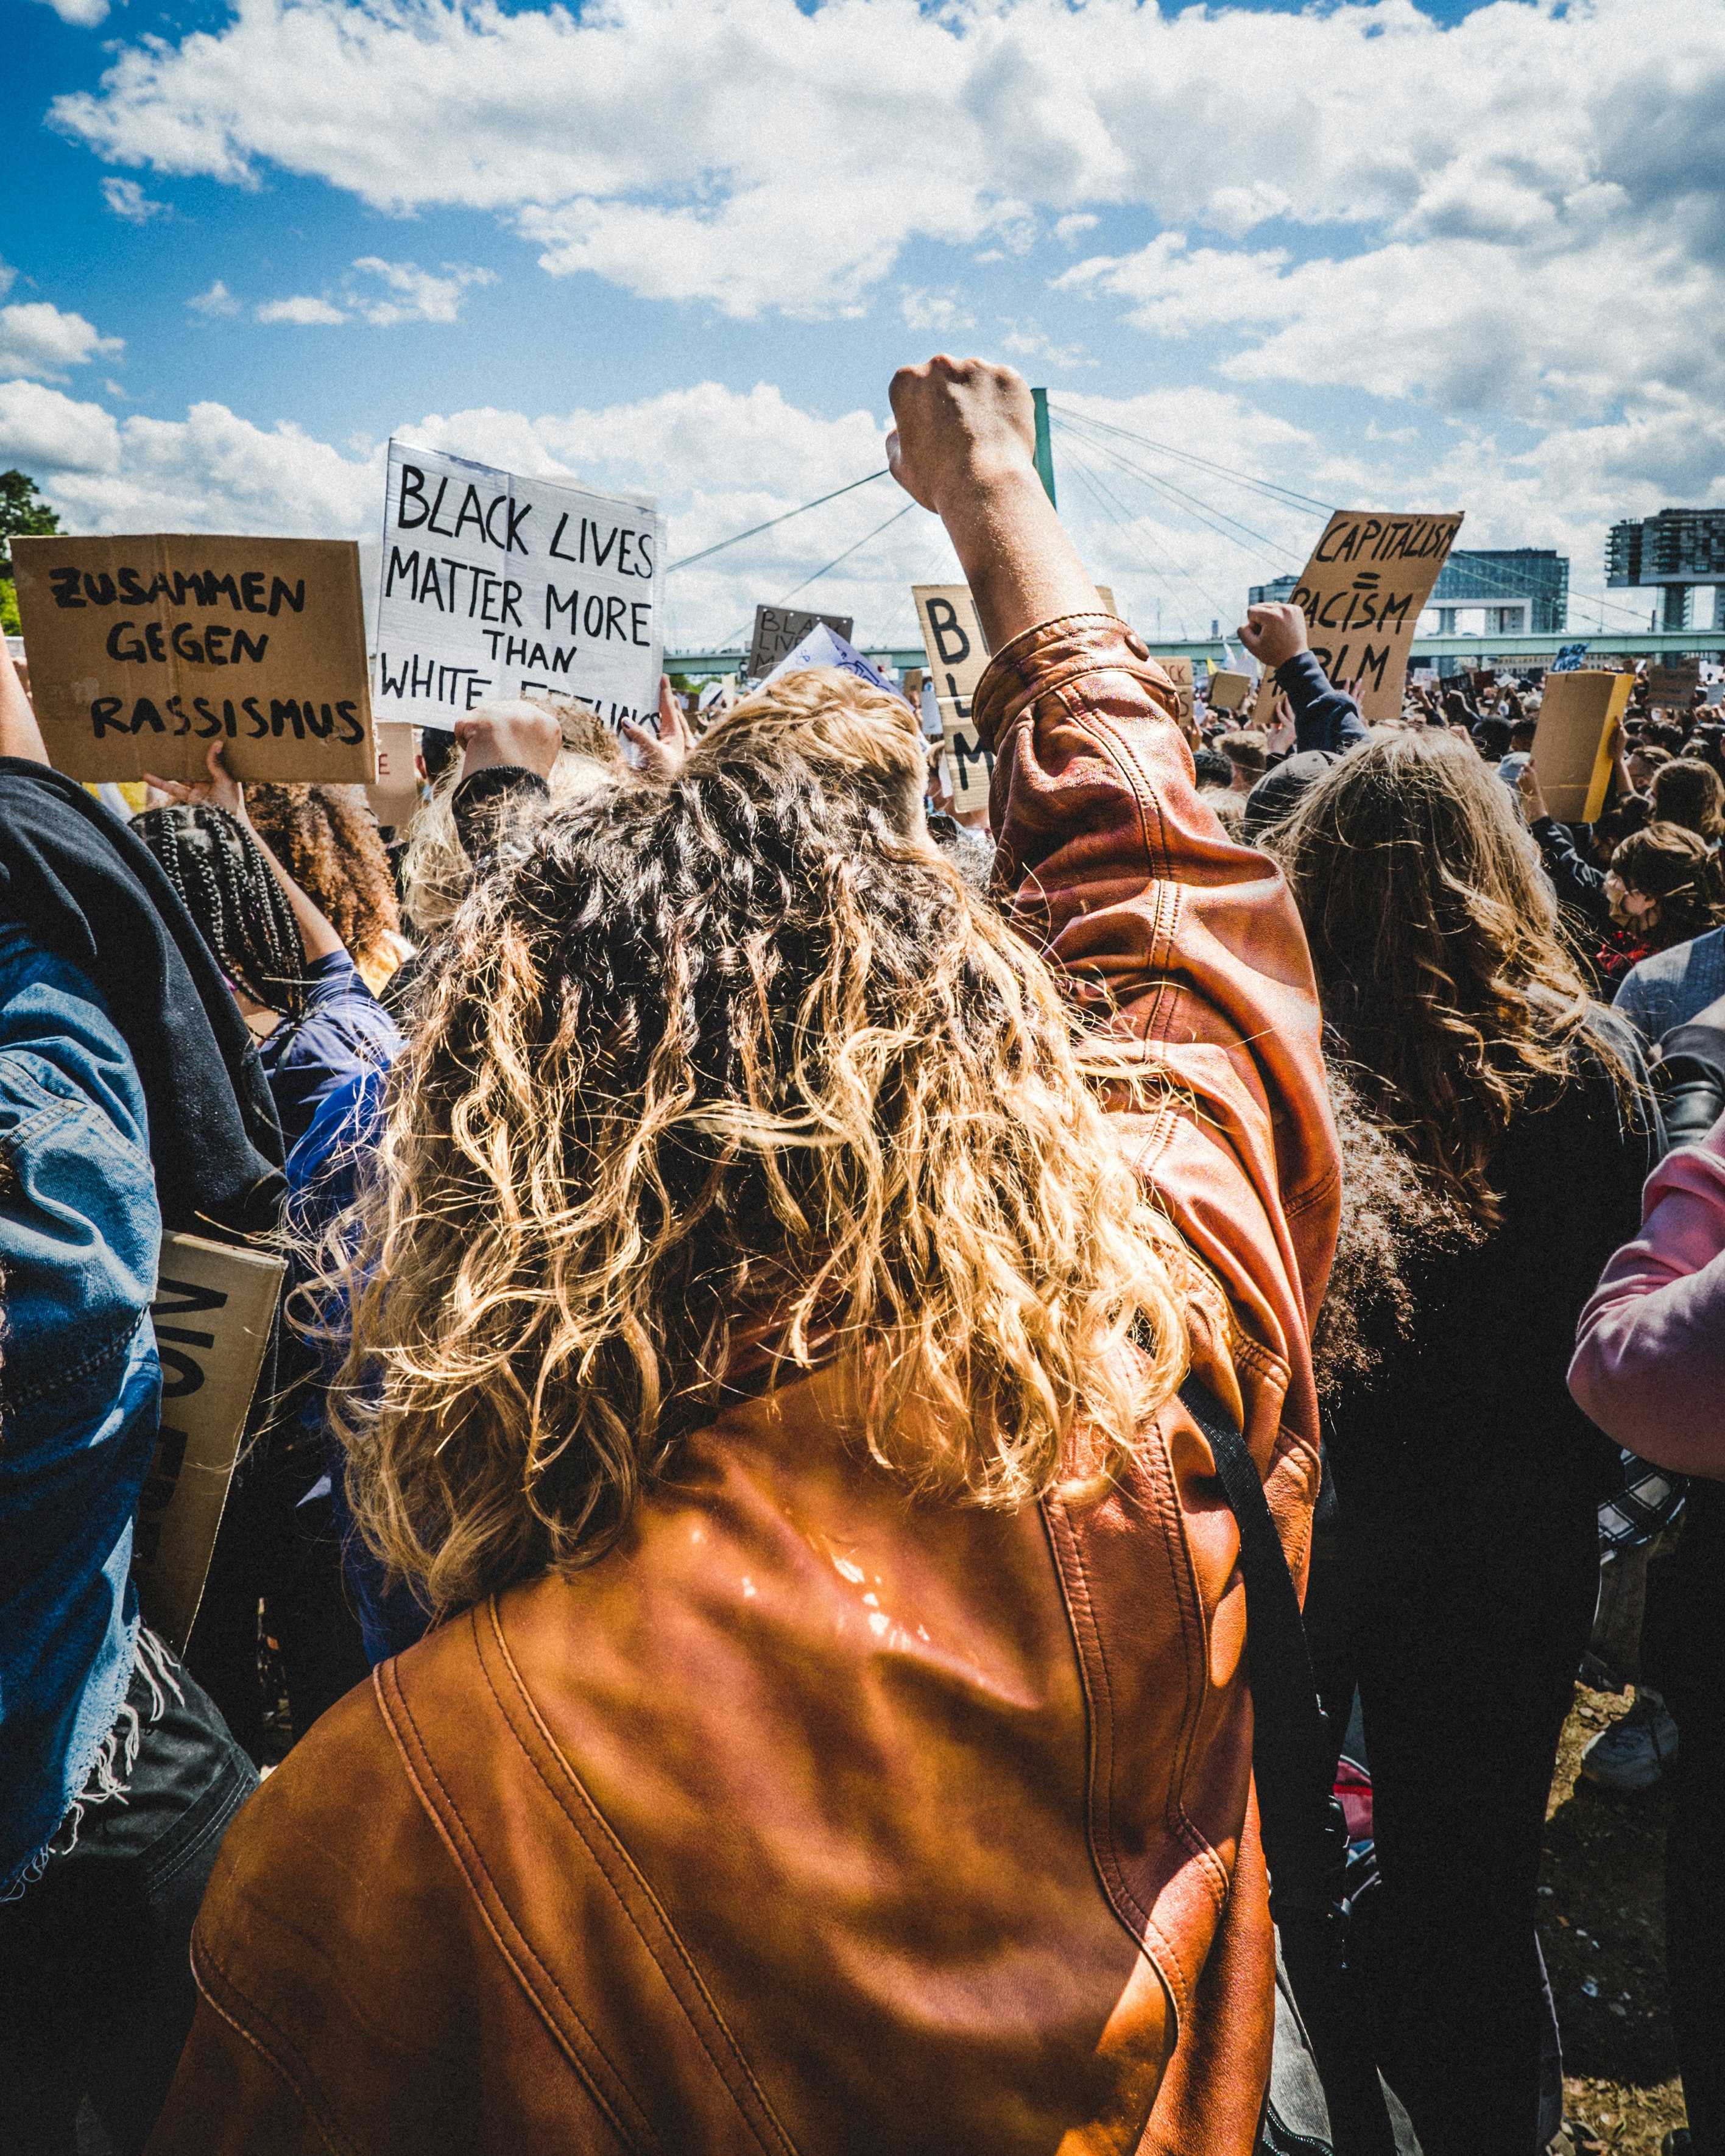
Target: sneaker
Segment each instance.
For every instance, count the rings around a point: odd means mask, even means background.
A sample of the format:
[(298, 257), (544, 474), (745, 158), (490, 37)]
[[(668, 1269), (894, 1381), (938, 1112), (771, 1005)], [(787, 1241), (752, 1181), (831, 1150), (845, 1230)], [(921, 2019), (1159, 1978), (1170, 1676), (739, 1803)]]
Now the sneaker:
[(1651, 1787), (1661, 1779), (1665, 1766), (1676, 1758), (1678, 1748), (1678, 1730), (1660, 1694), (1645, 1686), (1639, 1689), (1633, 1706), (1587, 1745), (1581, 1758), (1579, 1772), (1598, 1784), (1615, 1789), (1637, 1790)]

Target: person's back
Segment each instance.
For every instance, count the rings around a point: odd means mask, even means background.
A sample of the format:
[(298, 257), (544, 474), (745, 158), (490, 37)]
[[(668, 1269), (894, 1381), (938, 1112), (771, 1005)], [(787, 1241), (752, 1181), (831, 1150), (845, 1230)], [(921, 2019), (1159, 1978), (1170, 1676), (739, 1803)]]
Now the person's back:
[(1725, 927), (1712, 928), (1641, 959), (1624, 975), (1612, 999), (1613, 1009), (1635, 1027), (1645, 1043), (1654, 1044), (1676, 1026), (1688, 1023), (1725, 993)]
[[(613, 788), (548, 817), (472, 894), (434, 959), (367, 1221), (345, 1405), (356, 1512), (371, 1541), (453, 1617), (328, 1715), (272, 1778), (227, 1846), (197, 1943), (203, 2006), (156, 2151), (620, 2149), (1043, 2152), (1060, 2143), (1249, 2156), (1270, 2062), (1273, 1951), (1254, 1810), (1236, 1538), (1204, 1438), (1173, 1389), (1191, 1364), (1244, 1429), (1293, 1566), (1301, 1566), (1317, 1463), (1307, 1332), (1334, 1238), (1336, 1173), (1309, 977), (1287, 894), (1262, 857), (1229, 845), (1194, 791), (1173, 690), (1085, 580), (1034, 480), (1023, 385), (941, 362), (894, 387), (915, 422), (907, 483), (942, 501), (997, 654), (975, 706), (994, 749), (999, 874), (1021, 934), (1003, 927), (926, 838), (922, 742), (907, 706), (841, 677), (793, 676), (729, 717), (667, 788)], [(950, 405), (977, 398), (994, 460), (1009, 390), (1012, 477), (937, 474)], [(1077, 1051), (1044, 948), (1078, 1004), (1122, 1032)], [(1034, 543), (994, 551), (1001, 517)]]

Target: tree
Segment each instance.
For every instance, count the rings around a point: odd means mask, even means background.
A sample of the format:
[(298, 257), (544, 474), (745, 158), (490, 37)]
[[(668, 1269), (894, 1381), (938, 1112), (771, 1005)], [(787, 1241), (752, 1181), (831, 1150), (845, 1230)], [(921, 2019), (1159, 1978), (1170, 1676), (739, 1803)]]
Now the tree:
[(8, 542), (13, 536), (36, 536), (56, 533), (60, 528), (59, 516), (41, 495), (35, 480), (20, 470), (12, 469), (0, 474), (0, 578), (11, 581), (11, 567)]

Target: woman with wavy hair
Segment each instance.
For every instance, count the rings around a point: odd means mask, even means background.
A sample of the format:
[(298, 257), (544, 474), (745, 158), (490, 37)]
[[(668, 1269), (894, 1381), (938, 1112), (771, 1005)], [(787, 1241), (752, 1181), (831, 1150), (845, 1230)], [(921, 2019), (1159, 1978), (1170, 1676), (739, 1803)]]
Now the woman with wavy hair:
[(1558, 930), (1557, 902), (1501, 780), (1463, 743), (1409, 733), (1374, 738), (1310, 788), (1276, 839), (1308, 932), (1331, 1040), (1366, 1109), (1472, 1229), (1404, 1262), (1411, 1313), (1364, 1381), (1345, 1389), (1326, 1422), (1341, 1507), (1341, 1562), (1372, 1776), (1382, 1904), (1375, 1938), (1379, 2065), (1412, 2113), (1427, 2156), (1524, 2156), (1558, 2130), (1561, 2082), (1541, 2042), (1549, 2022), (1533, 1922), (1538, 1869), (1556, 1747), (1591, 1627), (1598, 1586), (1597, 1503), (1616, 1486), (1616, 1455), (1574, 1406), (1564, 1383), (1578, 1318), (1605, 1259), (1634, 1228), (1657, 1128), (1631, 1033), (1593, 1002)]
[(352, 785), (254, 783), (246, 790), (246, 808), (253, 829), (329, 919), (368, 988), (377, 996), (413, 950), (403, 934), (389, 859), (362, 787)]
[(1096, 597), (1035, 477), (1029, 393), (1009, 371), (939, 358), (895, 379), (895, 469), (952, 532), (996, 655), (975, 707), (995, 752), (996, 905), (971, 890), (927, 835), (921, 747), (908, 707), (835, 674), (793, 676), (729, 715), (667, 780), (610, 783), (536, 818), (485, 870), (429, 959), (375, 1175), (360, 1194), (342, 1418), (362, 1531), (444, 1620), (311, 1732), (229, 1836), (197, 1940), (202, 2004), (155, 2156), (352, 2147), (372, 2156), (518, 2151), (1034, 2152), (1111, 2147), (1249, 2156), (1257, 2141), (1273, 2029), (1273, 1950), (1254, 1804), (1236, 1536), (1204, 1435), (1175, 1391), (1189, 1364), (1244, 1429), (1292, 1565), (1302, 1568), (1317, 1467), (1307, 1332), (1333, 1241), (1337, 1182), (1309, 968), (1286, 889), (1263, 857), (1229, 844), (1196, 796), (1172, 685)]

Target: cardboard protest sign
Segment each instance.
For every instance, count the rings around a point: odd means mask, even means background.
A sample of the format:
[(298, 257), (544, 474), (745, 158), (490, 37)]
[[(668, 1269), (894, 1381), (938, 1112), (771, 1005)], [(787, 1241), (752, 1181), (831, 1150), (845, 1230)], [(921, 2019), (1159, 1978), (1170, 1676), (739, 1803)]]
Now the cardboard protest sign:
[(1561, 822), (1593, 822), (1602, 811), (1610, 775), (1609, 744), (1611, 731), (1626, 708), (1632, 684), (1631, 675), (1585, 669), (1548, 675), (1538, 715), (1532, 753), (1535, 773), (1549, 814)]
[(824, 623), (818, 624), (793, 650), (783, 656), (761, 687), (788, 673), (813, 668), (834, 668), (850, 673), (896, 696), (897, 689), (860, 653)]
[(209, 743), (223, 742), (227, 769), (240, 780), (370, 783), (374, 766), (357, 552), (352, 542), (159, 534), (92, 538), (17, 537), (11, 544), (35, 709), (54, 767), (79, 780), (136, 779), (151, 772), (193, 782), (204, 780)]
[(465, 712), (496, 699), (551, 696), (580, 700), (610, 724), (654, 725), (662, 660), (660, 518), (650, 499), (604, 495), (391, 441), (377, 611), (375, 704), (377, 717), (449, 730)]
[(941, 725), (944, 767), (955, 808), (962, 813), (986, 808), (993, 765), (993, 753), (978, 738), (972, 722), (972, 700), (990, 656), (968, 586), (913, 586), (913, 593)]
[(1694, 690), (1700, 685), (1700, 659), (1693, 657), (1674, 661), (1649, 661), (1645, 678), (1650, 704), (1681, 711), (1688, 709)]
[(1244, 709), (1254, 687), (1250, 677), (1244, 674), (1226, 670), (1216, 670), (1209, 677), (1207, 701), (1212, 711), (1238, 711)]
[(851, 639), (855, 619), (783, 608), (757, 605), (747, 672), (751, 678), (762, 679), (819, 624), (825, 624), (843, 639)]
[(375, 783), (367, 788), (367, 798), (380, 826), (402, 829), (410, 822), (420, 803), (421, 789), (416, 767), (416, 729), (405, 722), (385, 721), (375, 726), (377, 771)]
[(163, 1238), (153, 1317), (162, 1375), (161, 1428), (136, 1524), (132, 1568), (146, 1620), (183, 1653), (195, 1620), (239, 1444), (265, 1351), (285, 1266), (284, 1259), (181, 1233)]
[(1195, 708), (1193, 660), (1187, 654), (1163, 654), (1152, 650), (1148, 655), (1173, 684), (1178, 701), (1178, 718), (1183, 727), (1189, 728), (1194, 721)]
[(1310, 647), (1334, 685), (1353, 684), (1368, 725), (1400, 716), (1404, 678), (1415, 626), (1462, 521), (1462, 513), (1423, 516), (1338, 510), (1332, 517), (1292, 593), (1292, 601), (1306, 615)]

